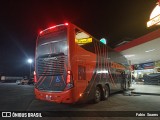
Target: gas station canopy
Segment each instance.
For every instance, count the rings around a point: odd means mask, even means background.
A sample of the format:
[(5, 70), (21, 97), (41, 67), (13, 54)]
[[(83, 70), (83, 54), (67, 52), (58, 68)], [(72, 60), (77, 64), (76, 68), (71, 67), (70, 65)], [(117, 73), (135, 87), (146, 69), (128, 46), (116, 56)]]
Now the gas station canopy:
[(130, 60), (132, 65), (137, 64), (152, 62), (160, 60), (160, 29), (157, 30), (152, 32), (141, 37), (134, 40), (132, 40), (132, 41), (122, 45), (115, 48), (116, 51), (120, 52), (129, 60)]

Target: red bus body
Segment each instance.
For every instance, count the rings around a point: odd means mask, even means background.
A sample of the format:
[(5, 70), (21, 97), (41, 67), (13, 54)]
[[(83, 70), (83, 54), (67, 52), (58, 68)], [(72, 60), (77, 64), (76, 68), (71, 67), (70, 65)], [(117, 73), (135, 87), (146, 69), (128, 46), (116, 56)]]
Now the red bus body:
[(97, 40), (92, 36), (78, 27), (71, 23), (67, 23), (51, 27), (43, 31), (41, 31), (38, 37), (36, 45), (35, 70), (35, 74), (34, 81), (36, 82), (34, 91), (37, 99), (42, 100), (59, 103), (70, 103), (85, 102), (94, 99), (95, 94), (95, 90), (98, 86), (101, 91), (101, 97), (103, 97), (104, 91), (104, 87), (108, 86), (110, 93), (118, 91), (124, 89), (124, 82), (122, 82), (123, 78), (121, 74), (124, 70), (127, 81), (125, 81), (125, 84), (129, 82), (130, 76), (129, 78), (130, 72), (128, 68), (127, 61), (121, 54), (117, 53), (110, 48), (106, 45), (102, 43)]

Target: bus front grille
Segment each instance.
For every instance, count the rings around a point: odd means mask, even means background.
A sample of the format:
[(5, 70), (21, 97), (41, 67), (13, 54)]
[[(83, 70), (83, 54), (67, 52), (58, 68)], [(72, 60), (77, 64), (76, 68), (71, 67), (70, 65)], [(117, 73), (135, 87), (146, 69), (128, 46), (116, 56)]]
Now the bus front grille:
[(37, 64), (38, 75), (41, 76), (47, 76), (62, 75), (64, 72), (64, 68), (65, 70), (64, 65), (65, 61), (65, 57), (63, 54), (63, 56), (47, 57), (39, 57), (37, 61), (38, 61)]

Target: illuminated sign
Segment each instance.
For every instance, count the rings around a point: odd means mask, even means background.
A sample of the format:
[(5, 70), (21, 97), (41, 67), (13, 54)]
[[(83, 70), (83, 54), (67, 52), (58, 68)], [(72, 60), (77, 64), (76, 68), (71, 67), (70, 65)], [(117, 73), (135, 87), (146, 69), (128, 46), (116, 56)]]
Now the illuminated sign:
[(75, 42), (79, 44), (83, 44), (90, 43), (92, 42), (92, 38), (85, 38), (81, 39), (75, 39)]
[(148, 62), (150, 63), (145, 63), (134, 65), (135, 70), (139, 70), (148, 69), (153, 69), (155, 65), (155, 63), (153, 62)]
[(147, 23), (147, 27), (150, 27), (154, 25), (160, 25), (160, 7), (158, 4), (153, 10), (150, 16), (150, 19)]
[(107, 43), (105, 38), (104, 38), (100, 39), (100, 41), (101, 43), (106, 44)]
[(125, 70), (125, 67), (122, 65), (117, 63), (111, 62), (110, 64), (111, 68), (122, 69), (120, 70)]
[(160, 23), (160, 13), (159, 15), (155, 17), (149, 21), (147, 23), (147, 27), (150, 27), (159, 23)]

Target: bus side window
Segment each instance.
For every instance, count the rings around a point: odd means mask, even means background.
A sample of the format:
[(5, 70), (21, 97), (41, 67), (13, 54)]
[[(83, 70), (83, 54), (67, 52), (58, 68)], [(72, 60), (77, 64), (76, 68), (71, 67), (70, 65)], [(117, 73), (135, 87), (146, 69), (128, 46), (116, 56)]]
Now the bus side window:
[(78, 65), (78, 80), (86, 80), (86, 68), (84, 66), (80, 65)]

